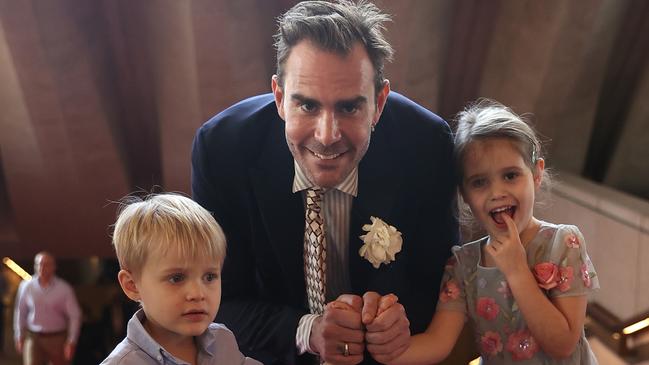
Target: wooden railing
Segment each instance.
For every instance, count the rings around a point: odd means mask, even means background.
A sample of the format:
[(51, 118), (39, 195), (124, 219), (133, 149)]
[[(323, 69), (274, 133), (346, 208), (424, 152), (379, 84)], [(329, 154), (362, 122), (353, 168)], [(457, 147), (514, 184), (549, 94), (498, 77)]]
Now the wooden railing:
[(586, 331), (588, 336), (594, 336), (598, 339), (616, 354), (630, 363), (634, 363), (647, 360), (649, 359), (649, 341), (640, 341), (639, 339), (646, 337), (649, 333), (649, 326), (627, 335), (622, 331), (629, 326), (645, 319), (649, 317), (649, 311), (625, 320), (620, 319), (612, 313), (597, 303), (589, 303), (587, 311)]

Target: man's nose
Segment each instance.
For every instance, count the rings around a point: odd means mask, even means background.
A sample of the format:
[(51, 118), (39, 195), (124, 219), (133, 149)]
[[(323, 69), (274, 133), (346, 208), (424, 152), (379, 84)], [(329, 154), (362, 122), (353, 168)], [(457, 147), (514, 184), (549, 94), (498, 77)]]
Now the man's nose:
[(315, 131), (315, 137), (318, 142), (325, 146), (328, 146), (333, 144), (340, 140), (341, 136), (339, 128), (338, 122), (333, 112), (329, 111), (323, 111), (319, 117), (317, 123)]

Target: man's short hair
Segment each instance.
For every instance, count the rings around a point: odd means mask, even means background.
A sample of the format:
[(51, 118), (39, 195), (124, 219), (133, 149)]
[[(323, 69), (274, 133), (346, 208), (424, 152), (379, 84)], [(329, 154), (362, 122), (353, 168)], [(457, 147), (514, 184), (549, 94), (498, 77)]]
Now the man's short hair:
[(364, 46), (375, 69), (375, 92), (380, 91), (384, 83), (383, 69), (386, 61), (391, 61), (394, 51), (384, 35), (384, 23), (390, 20), (390, 16), (381, 12), (379, 8), (373, 4), (362, 0), (356, 3), (348, 0), (339, 0), (335, 2), (319, 1), (302, 1), (278, 18), (278, 30), (274, 37), (277, 54), (277, 73), (279, 86), (283, 86), (284, 71), (283, 67), (293, 47), (303, 40), (308, 40), (324, 50), (338, 53), (342, 55), (348, 54), (357, 42)]
[(118, 211), (118, 217), (114, 226), (113, 243), (121, 268), (131, 271), (139, 272), (145, 263), (149, 254), (153, 252), (163, 255), (176, 255), (182, 259), (189, 260), (200, 258), (209, 258), (222, 265), (226, 251), (226, 243), (225, 236), (221, 228), (212, 215), (197, 203), (190, 199), (178, 194), (167, 193), (150, 195), (144, 198), (128, 197)]

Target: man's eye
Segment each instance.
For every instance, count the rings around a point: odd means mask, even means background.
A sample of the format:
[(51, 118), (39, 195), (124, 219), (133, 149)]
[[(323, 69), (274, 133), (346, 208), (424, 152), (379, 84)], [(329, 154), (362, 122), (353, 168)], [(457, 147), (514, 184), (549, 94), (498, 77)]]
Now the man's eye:
[(206, 273), (204, 277), (207, 282), (210, 282), (215, 281), (219, 279), (219, 275), (216, 273)]
[(313, 103), (306, 102), (300, 105), (300, 109), (305, 112), (310, 113), (314, 112), (316, 109), (316, 105)]
[(170, 275), (168, 281), (171, 283), (178, 283), (184, 280), (184, 275), (180, 273), (178, 273)]
[(354, 114), (358, 109), (357, 105), (353, 104), (347, 104), (349, 105), (345, 105), (341, 106), (340, 110), (345, 114)]

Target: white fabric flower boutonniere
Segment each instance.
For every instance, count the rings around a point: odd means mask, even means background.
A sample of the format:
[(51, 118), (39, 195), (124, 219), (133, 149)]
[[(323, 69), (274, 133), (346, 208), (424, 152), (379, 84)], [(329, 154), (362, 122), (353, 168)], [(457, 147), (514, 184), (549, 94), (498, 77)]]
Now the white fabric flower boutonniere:
[(397, 229), (377, 217), (370, 217), (372, 224), (366, 224), (361, 228), (368, 233), (358, 237), (364, 242), (363, 246), (359, 249), (360, 256), (368, 260), (374, 267), (378, 269), (381, 263), (387, 264), (395, 260), (395, 255), (402, 250), (402, 240), (401, 233)]

